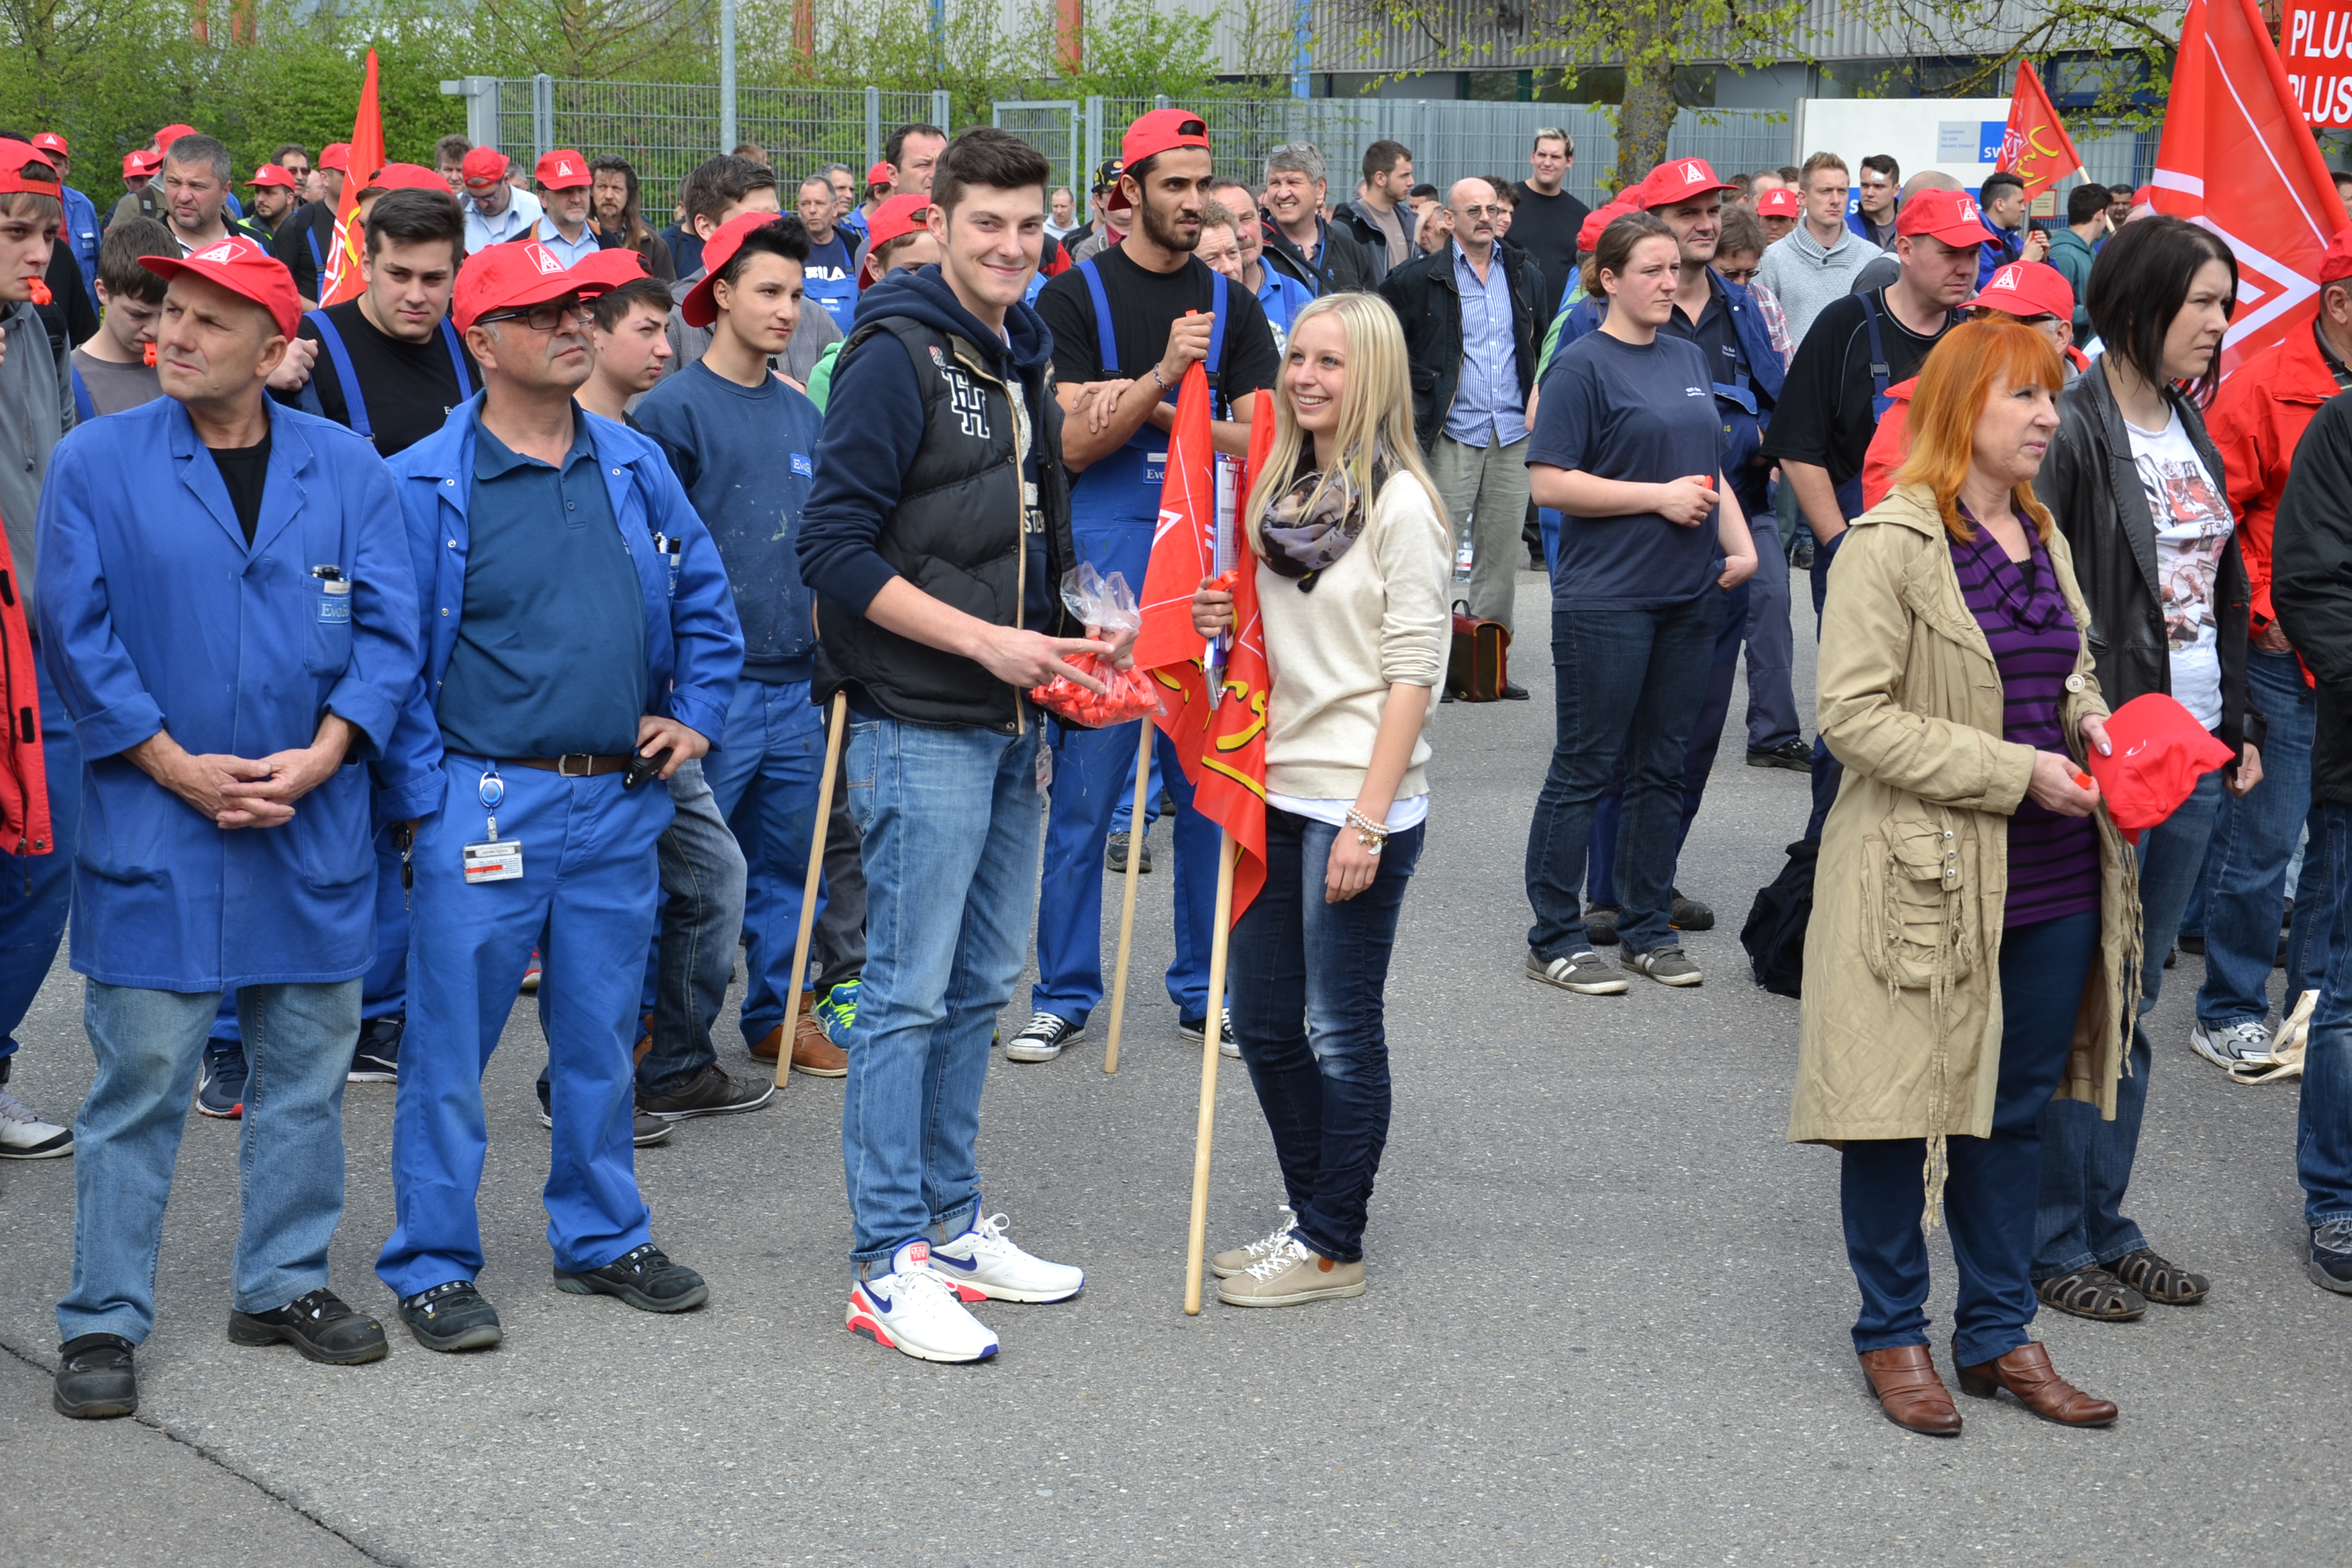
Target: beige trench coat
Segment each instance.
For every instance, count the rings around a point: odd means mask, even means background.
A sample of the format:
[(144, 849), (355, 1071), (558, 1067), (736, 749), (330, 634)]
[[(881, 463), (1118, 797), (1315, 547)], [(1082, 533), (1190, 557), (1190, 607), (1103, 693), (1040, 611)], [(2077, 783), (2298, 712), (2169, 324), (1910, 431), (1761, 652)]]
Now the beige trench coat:
[[(2007, 885), (2007, 821), (2028, 792), (2032, 749), (2003, 741), (2003, 689), (1986, 638), (1965, 602), (1930, 491), (1905, 486), (1853, 524), (1834, 562), (1819, 661), (1817, 704), (1821, 731), (1847, 771), (1822, 841), (1805, 953), (1800, 1060), (1789, 1138), (1794, 1142), (1931, 1138), (1931, 1170), (1945, 1135), (1990, 1135), (2004, 1020), (1997, 971)], [(2139, 981), (2141, 927), (2135, 858), (2102, 806), (2095, 816), (2102, 853), (2101, 943), (2085, 985), (2058, 1096), (2092, 1102), (2111, 1120)], [(2078, 654), (2060, 714), (2070, 749), (2080, 762), (2079, 719), (2107, 713), (2086, 644)], [(2063, 534), (2046, 545), (2076, 626), (2091, 625)]]

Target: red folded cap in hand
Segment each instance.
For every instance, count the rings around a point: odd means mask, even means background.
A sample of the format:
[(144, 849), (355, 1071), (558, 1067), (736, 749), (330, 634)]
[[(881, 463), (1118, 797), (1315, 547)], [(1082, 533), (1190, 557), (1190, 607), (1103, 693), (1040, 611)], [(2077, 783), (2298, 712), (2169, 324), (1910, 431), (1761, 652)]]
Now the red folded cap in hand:
[(2109, 814), (2128, 842), (2137, 843), (2139, 831), (2161, 824), (2186, 801), (2201, 775), (2234, 762), (2233, 751), (2200, 725), (2179, 702), (2166, 694), (2150, 692), (2126, 703), (2105, 721), (2112, 754), (2104, 756), (2092, 750), (2084, 763), (2100, 785)]

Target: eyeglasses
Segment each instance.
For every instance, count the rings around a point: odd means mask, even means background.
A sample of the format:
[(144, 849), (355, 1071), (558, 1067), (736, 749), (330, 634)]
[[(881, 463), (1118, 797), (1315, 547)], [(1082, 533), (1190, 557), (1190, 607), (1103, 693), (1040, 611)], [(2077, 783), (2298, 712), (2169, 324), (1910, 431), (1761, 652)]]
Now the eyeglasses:
[(534, 331), (550, 332), (567, 321), (586, 321), (592, 318), (593, 309), (589, 302), (574, 295), (515, 310), (477, 317), (477, 324), (512, 321), (522, 322)]
[(1466, 205), (1456, 210), (1459, 216), (1475, 220), (1481, 217), (1499, 216), (1508, 210), (1506, 205), (1500, 203), (1492, 205)]
[(1724, 267), (1717, 268), (1727, 280), (1742, 285), (1747, 284), (1761, 269), (1758, 265), (1743, 268)]

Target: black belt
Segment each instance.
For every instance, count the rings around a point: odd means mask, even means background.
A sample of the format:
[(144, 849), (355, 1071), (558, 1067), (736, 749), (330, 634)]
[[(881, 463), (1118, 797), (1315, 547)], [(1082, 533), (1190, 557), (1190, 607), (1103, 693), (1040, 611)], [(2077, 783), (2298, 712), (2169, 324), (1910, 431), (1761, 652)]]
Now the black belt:
[(500, 766), (515, 766), (551, 772), (565, 777), (592, 777), (625, 771), (634, 759), (628, 754), (606, 755), (581, 753), (572, 753), (552, 758), (494, 758)]

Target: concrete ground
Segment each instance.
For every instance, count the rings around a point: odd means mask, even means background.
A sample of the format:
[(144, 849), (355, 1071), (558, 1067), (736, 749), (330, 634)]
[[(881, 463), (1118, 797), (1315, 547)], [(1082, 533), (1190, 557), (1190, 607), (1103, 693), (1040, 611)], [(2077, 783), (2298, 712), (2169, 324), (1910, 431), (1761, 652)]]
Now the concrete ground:
[[(1170, 876), (1145, 878), (1129, 1035), (1116, 1078), (1101, 1073), (1101, 1025), (1055, 1064), (992, 1068), (981, 1148), (989, 1204), (1032, 1250), (1087, 1266), (1089, 1289), (1067, 1305), (982, 1307), (1005, 1351), (976, 1368), (919, 1364), (845, 1333), (846, 1225), (838, 1154), (840, 1082), (800, 1078), (763, 1112), (691, 1123), (638, 1162), (662, 1244), (712, 1280), (711, 1304), (677, 1319), (554, 1293), (538, 1195), (546, 1161), (530, 1085), (544, 1056), (533, 1009), (520, 1005), (488, 1078), (492, 1147), (482, 1194), (488, 1293), (509, 1327), (495, 1352), (436, 1357), (395, 1328), (385, 1363), (341, 1371), (225, 1342), (237, 1129), (190, 1115), (159, 1271), (160, 1325), (142, 1352), (138, 1420), (85, 1426), (47, 1410), (56, 1302), (71, 1272), (73, 1162), (0, 1164), (1, 1563), (375, 1562), (450, 1568), (563, 1562), (1120, 1563), (1226, 1557), (1276, 1563), (2315, 1563), (2337, 1557), (2352, 1500), (2334, 1445), (2352, 1398), (2351, 1304), (2305, 1282), (2294, 1163), (2295, 1088), (2235, 1088), (2186, 1049), (2197, 959), (2169, 974), (2133, 1209), (2160, 1250), (2214, 1277), (2210, 1300), (2111, 1327), (2046, 1314), (2038, 1326), (2063, 1373), (2124, 1407), (2113, 1430), (2076, 1433), (1971, 1400), (1960, 1439), (1915, 1438), (1885, 1423), (1864, 1394), (1846, 1337), (1856, 1302), (1839, 1237), (1833, 1153), (1784, 1144), (1797, 1006), (1750, 984), (1735, 933), (1806, 814), (1802, 775), (1743, 767), (1736, 722), (1678, 879), (1722, 919), (1687, 945), (1708, 972), (1703, 989), (1580, 999), (1524, 979), (1523, 837), (1552, 734), (1544, 591), (1529, 575), (1519, 597), (1524, 703), (1442, 710), (1433, 825), (1387, 989), (1396, 1109), (1368, 1243), (1370, 1293), (1282, 1312), (1180, 1311), (1200, 1052), (1179, 1038), (1158, 977), (1169, 959)], [(363, 1310), (394, 1316), (370, 1264), (390, 1227), (390, 1086), (352, 1086), (347, 1102), (350, 1202), (333, 1257), (336, 1287)], [(1244, 1075), (1228, 1062), (1220, 1085), (1211, 1247), (1264, 1234), (1279, 1195), (1268, 1142)], [(26, 1028), (16, 1092), (61, 1117), (90, 1079), (76, 979), (60, 963)], [(1950, 1254), (1937, 1234), (1936, 1316), (1948, 1323)], [(728, 1066), (745, 1067), (732, 1022), (721, 1024)]]

